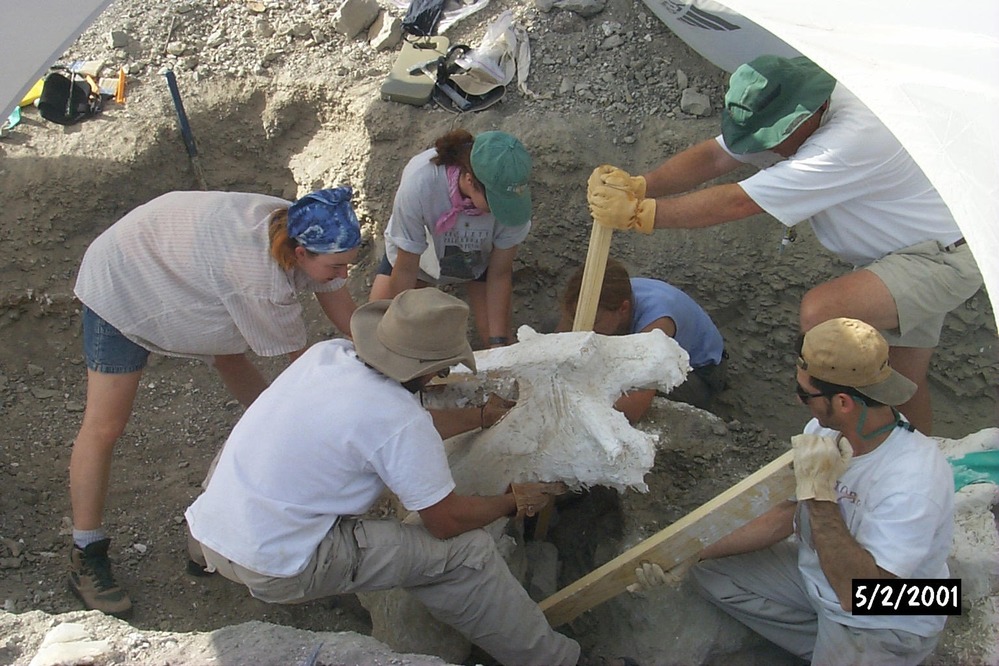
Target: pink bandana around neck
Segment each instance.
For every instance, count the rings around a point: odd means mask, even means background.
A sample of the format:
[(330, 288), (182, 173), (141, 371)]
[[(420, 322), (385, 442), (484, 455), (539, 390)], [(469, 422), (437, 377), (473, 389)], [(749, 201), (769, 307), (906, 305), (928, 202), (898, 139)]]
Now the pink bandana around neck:
[(484, 211), (477, 209), (471, 199), (463, 196), (459, 188), (460, 167), (448, 165), (446, 169), (451, 208), (437, 219), (435, 226), (436, 233), (445, 233), (454, 227), (460, 214), (474, 216), (481, 215)]

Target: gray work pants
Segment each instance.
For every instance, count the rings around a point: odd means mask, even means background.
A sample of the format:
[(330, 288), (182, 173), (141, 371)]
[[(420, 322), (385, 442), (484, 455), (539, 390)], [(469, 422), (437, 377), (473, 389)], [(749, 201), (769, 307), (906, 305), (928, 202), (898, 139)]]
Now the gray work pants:
[(228, 579), (246, 585), (254, 597), (273, 603), (296, 603), (342, 594), (402, 587), (422, 602), (436, 619), (451, 625), (501, 663), (511, 666), (574, 666), (581, 650), (576, 642), (552, 630), (540, 609), (510, 572), (491, 537), (484, 530), (473, 530), (444, 541), (433, 537), (424, 527), (387, 520), (340, 519), (323, 540), (303, 572), (291, 578), (276, 578), (255, 573), (202, 546), (207, 563)]
[(767, 639), (816, 666), (913, 666), (920, 663), (931, 653), (939, 637), (923, 637), (907, 632), (888, 629), (861, 629), (836, 623), (816, 611), (807, 595), (797, 562), (797, 544), (785, 541), (765, 550), (701, 562), (691, 570), (703, 596), (733, 617)]

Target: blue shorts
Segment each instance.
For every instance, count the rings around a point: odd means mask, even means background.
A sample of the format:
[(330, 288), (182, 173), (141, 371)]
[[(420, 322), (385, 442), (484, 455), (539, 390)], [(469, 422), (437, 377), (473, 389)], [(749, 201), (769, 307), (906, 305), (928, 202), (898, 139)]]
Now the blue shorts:
[(125, 374), (142, 370), (146, 365), (150, 352), (127, 338), (117, 329), (84, 305), (82, 315), (84, 356), (88, 369), (105, 374)]

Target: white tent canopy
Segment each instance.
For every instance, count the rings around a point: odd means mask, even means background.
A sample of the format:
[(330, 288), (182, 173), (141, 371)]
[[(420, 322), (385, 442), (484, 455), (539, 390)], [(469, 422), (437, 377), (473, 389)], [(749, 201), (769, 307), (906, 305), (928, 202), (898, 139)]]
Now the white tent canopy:
[[(999, 17), (999, 3), (995, 0), (954, 0), (941, 7), (910, 0), (843, 0), (831, 4), (798, 0), (706, 0), (645, 0), (649, 7), (694, 48), (718, 66), (730, 70), (735, 53), (742, 62), (756, 55), (755, 49), (806, 54), (861, 98), (892, 130), (936, 186), (954, 214), (982, 270), (995, 314), (999, 316), (999, 207)], [(22, 95), (112, 0), (37, 0), (7, 4), (0, 34), (0, 118), (6, 118)], [(727, 8), (738, 20), (721, 20), (700, 9), (701, 5)]]
[(63, 53), (109, 4), (113, 0), (32, 0), (28, 2), (4, 2), (3, 22), (0, 26), (0, 121), (6, 120), (17, 104), (54, 61)]

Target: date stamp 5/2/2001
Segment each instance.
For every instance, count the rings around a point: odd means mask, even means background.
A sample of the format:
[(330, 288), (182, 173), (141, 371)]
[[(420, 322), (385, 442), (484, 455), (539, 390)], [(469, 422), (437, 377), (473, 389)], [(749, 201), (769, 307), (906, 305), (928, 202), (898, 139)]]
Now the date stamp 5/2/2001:
[(961, 579), (853, 579), (852, 584), (852, 615), (961, 615)]

